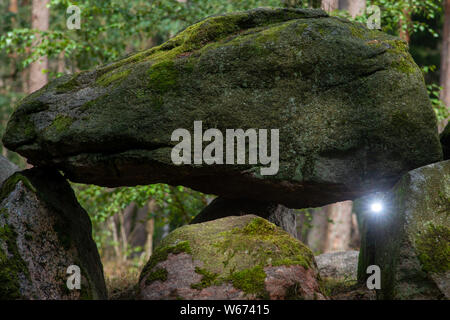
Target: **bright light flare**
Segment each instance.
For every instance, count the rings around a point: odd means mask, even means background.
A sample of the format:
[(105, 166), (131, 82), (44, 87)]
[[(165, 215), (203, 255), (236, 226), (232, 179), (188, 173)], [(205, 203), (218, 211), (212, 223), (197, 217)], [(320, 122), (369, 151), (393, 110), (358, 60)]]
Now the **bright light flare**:
[(383, 206), (381, 202), (375, 202), (371, 204), (371, 211), (375, 213), (379, 213), (383, 210)]

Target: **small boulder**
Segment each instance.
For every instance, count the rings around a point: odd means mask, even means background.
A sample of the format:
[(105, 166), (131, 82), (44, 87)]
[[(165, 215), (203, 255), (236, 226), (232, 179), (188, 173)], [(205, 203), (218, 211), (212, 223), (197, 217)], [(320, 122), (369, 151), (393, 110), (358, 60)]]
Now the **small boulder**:
[(358, 260), (359, 252), (351, 250), (350, 251), (330, 252), (315, 256), (315, 259), (318, 266), (321, 278), (329, 278), (351, 280), (357, 280), (357, 272)]
[[(359, 282), (365, 282), (367, 277), (366, 271), (368, 266), (373, 265), (379, 266), (381, 271), (381, 288), (377, 293), (378, 299), (450, 299), (450, 159), (419, 168), (409, 172), (389, 192), (368, 197), (361, 201), (366, 201), (367, 209), (362, 212), (363, 229), (361, 250), (359, 255), (358, 278)], [(382, 203), (384, 209), (376, 214), (369, 210), (370, 204), (375, 198)]]
[(141, 273), (139, 299), (287, 299), (324, 299), (319, 284), (318, 270), (312, 252), (300, 242), (281, 229), (263, 218), (252, 215), (232, 216), (203, 223), (184, 226), (174, 231), (166, 237), (155, 251)]
[[(33, 169), (15, 173), (5, 181), (0, 191), (0, 299), (106, 299), (106, 290), (103, 274), (103, 269), (97, 249), (92, 237), (91, 223), (87, 214), (79, 204), (69, 184), (58, 172), (33, 168)], [(74, 265), (80, 267), (81, 281), (81, 288), (72, 290), (67, 287), (68, 273), (68, 267)]]

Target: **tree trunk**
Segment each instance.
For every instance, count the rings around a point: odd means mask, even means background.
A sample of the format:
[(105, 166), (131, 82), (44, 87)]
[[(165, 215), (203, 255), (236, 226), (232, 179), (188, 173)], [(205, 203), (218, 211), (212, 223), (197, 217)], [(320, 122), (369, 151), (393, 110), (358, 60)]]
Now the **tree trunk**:
[(322, 0), (321, 3), (321, 7), (324, 11), (331, 12), (338, 9), (339, 7), (339, 0)]
[[(441, 54), (441, 61), (440, 84), (443, 89), (441, 93), (441, 99), (450, 111), (450, 0), (444, 0), (444, 19), (443, 34)], [(444, 128), (448, 121), (446, 120), (441, 123), (439, 127), (441, 132)]]
[[(43, 57), (37, 61), (33, 62), (30, 66), (29, 80), (29, 94), (39, 89), (46, 84), (48, 80), (47, 75), (42, 72), (48, 68), (48, 61), (47, 57)], [(32, 28), (44, 31), (48, 30), (49, 26), (49, 17), (50, 13), (47, 7), (49, 0), (32, 0)], [(38, 43), (39, 39), (37, 39), (35, 43)]]
[(65, 73), (65, 51), (61, 51), (58, 56), (57, 72), (60, 73)]
[[(153, 249), (153, 244), (154, 226), (154, 222), (155, 222), (154, 218), (150, 218), (146, 223), (147, 241), (146, 239), (145, 250), (143, 256), (145, 263), (151, 257)], [(157, 205), (155, 200), (151, 199), (148, 204), (148, 212), (150, 213), (155, 211)]]
[(347, 10), (352, 17), (354, 18), (363, 14), (365, 10), (366, 6), (366, 0), (342, 0), (340, 1), (339, 2), (339, 8), (343, 10)]
[(324, 253), (325, 246), (327, 233), (328, 224), (327, 207), (323, 207), (315, 209), (312, 215), (312, 223), (311, 221), (312, 226), (308, 233), (306, 245), (315, 253)]
[(349, 249), (350, 244), (351, 240), (352, 226), (352, 201), (344, 201), (327, 206), (327, 213), (328, 219), (333, 221), (328, 223), (327, 233), (325, 245), (324, 252), (337, 251), (345, 251)]
[[(409, 43), (410, 39), (410, 35), (408, 29), (408, 27), (411, 21), (411, 17), (410, 15), (409, 8), (404, 8), (406, 9), (403, 9), (404, 18), (399, 20), (399, 35), (400, 39), (404, 40)], [(403, 29), (402, 25), (406, 25), (406, 27), (407, 28)]]

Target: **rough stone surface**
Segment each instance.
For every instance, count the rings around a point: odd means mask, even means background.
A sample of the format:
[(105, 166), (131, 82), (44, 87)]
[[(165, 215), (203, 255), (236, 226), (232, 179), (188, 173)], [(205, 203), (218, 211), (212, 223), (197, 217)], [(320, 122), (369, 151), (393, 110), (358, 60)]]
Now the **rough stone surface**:
[(440, 135), (440, 139), (443, 151), (444, 160), (449, 160), (450, 158), (450, 123), (449, 123), (444, 130)]
[(358, 280), (362, 282), (366, 280), (366, 268), (370, 265), (378, 265), (381, 270), (381, 289), (377, 293), (378, 299), (449, 299), (450, 247), (450, 161), (447, 160), (410, 171), (399, 181), (391, 191), (377, 196), (383, 203), (385, 209), (379, 214), (375, 216), (368, 211), (363, 212), (363, 229), (361, 249), (359, 258), (358, 275)]
[(215, 199), (207, 206), (192, 220), (191, 224), (200, 223), (230, 216), (240, 216), (252, 214), (262, 217), (280, 227), (294, 237), (297, 237), (296, 222), (296, 216), (293, 210), (277, 204), (261, 202), (245, 199), (228, 199), (219, 197)]
[(4, 157), (0, 155), (0, 187), (5, 180), (15, 172), (19, 170), (19, 168), (14, 164)]
[[(18, 172), (5, 181), (0, 191), (0, 299), (106, 299), (106, 291), (102, 265), (94, 242), (91, 235), (91, 223), (87, 214), (78, 203), (70, 186), (62, 176), (56, 171), (46, 171), (35, 168), (34, 169)], [(81, 270), (81, 290), (68, 290), (66, 283), (68, 277), (67, 268), (72, 265), (78, 265)]]
[(357, 280), (357, 272), (359, 251), (350, 251), (330, 252), (315, 256), (315, 258), (319, 271), (321, 278), (329, 278), (351, 280)]
[[(5, 146), (28, 158), (29, 162), (36, 165), (51, 165), (61, 170), (73, 181), (109, 186), (146, 184), (161, 182), (184, 185), (200, 191), (232, 198), (248, 198), (283, 204), (289, 207), (315, 207), (361, 196), (368, 192), (390, 187), (407, 171), (440, 160), (442, 156), (434, 113), (429, 100), (421, 71), (412, 60), (406, 43), (394, 37), (341, 18), (329, 17), (322, 10), (278, 9), (264, 8), (243, 12), (211, 17), (189, 27), (166, 43), (94, 70), (61, 77), (23, 100), (10, 119), (3, 141)], [(203, 122), (203, 129), (216, 128), (225, 133), (225, 129), (280, 129), (280, 169), (275, 176), (260, 176), (260, 169), (263, 165), (173, 165), (170, 155), (175, 142), (171, 142), (171, 133), (178, 128), (184, 128), (192, 132), (195, 119)]]
[(140, 290), (139, 299), (324, 299), (319, 283), (319, 277), (314, 257), (309, 249), (300, 242), (278, 227), (264, 219), (253, 215), (227, 217), (203, 223), (188, 225), (175, 230), (164, 239), (142, 271), (139, 286)]

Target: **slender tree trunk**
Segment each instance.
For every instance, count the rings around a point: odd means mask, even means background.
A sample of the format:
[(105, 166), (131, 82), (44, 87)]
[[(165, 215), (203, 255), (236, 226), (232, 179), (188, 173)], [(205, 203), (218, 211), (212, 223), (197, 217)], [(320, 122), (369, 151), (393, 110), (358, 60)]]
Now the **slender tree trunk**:
[(360, 247), (361, 242), (360, 239), (359, 227), (358, 222), (357, 215), (352, 213), (351, 218), (352, 222), (351, 231), (351, 238), (349, 246), (349, 249), (354, 249), (358, 250)]
[[(37, 61), (33, 62), (30, 66), (30, 71), (29, 75), (30, 79), (28, 88), (30, 93), (35, 91), (39, 89), (47, 83), (48, 79), (47, 74), (44, 74), (42, 71), (48, 69), (48, 61), (47, 57), (43, 57)], [(32, 28), (44, 31), (48, 30), (49, 26), (49, 17), (50, 13), (47, 7), (49, 0), (32, 0)], [(39, 39), (36, 39), (37, 43), (38, 43)]]
[(323, 207), (315, 209), (312, 215), (312, 228), (309, 230), (306, 243), (311, 250), (315, 253), (323, 253), (325, 248), (326, 239), (327, 235), (328, 223), (327, 207)]
[(58, 60), (57, 71), (59, 73), (65, 73), (65, 52), (63, 51), (61, 51), (58, 56)]
[(124, 263), (127, 259), (128, 239), (125, 228), (125, 223), (124, 214), (121, 210), (118, 214), (120, 225), (121, 244), (122, 250), (122, 261), (124, 261)]
[[(147, 260), (151, 257), (153, 250), (153, 244), (154, 226), (154, 222), (155, 222), (154, 218), (150, 218), (146, 223), (147, 240), (146, 240), (144, 256), (145, 261), (149, 261)], [(155, 211), (157, 205), (155, 200), (151, 199), (148, 204), (148, 212), (150, 213)]]
[(113, 246), (115, 254), (117, 260), (121, 259), (122, 254), (121, 253), (119, 240), (117, 230), (117, 225), (116, 225), (114, 217), (111, 217), (109, 218), (110, 222), (110, 228), (112, 233), (114, 245)]
[(331, 12), (338, 9), (339, 7), (339, 0), (322, 0), (321, 3), (321, 7), (324, 11)]
[[(444, 0), (444, 19), (443, 34), (441, 54), (441, 61), (440, 84), (443, 89), (441, 93), (441, 99), (450, 111), (450, 0)], [(445, 120), (439, 127), (440, 131), (442, 131), (447, 123)]]
[(147, 239), (145, 247), (145, 261), (146, 261), (151, 257), (153, 249), (153, 245), (154, 225), (154, 219), (152, 218), (146, 222)]
[(344, 201), (327, 206), (327, 215), (329, 220), (332, 220), (332, 222), (328, 223), (327, 234), (324, 250), (324, 252), (335, 251), (345, 251), (349, 249), (350, 244), (351, 240), (352, 224), (352, 201)]
[[(410, 26), (411, 18), (409, 8), (405, 8), (403, 11), (404, 17), (399, 20), (399, 35), (400, 39), (404, 40), (409, 43), (410, 39), (410, 35), (408, 29), (409, 24)], [(403, 26), (406, 25), (406, 27), (404, 30)]]

